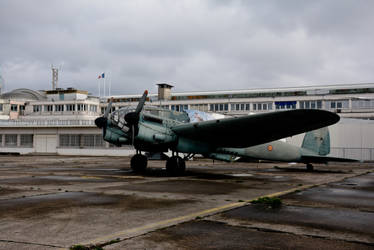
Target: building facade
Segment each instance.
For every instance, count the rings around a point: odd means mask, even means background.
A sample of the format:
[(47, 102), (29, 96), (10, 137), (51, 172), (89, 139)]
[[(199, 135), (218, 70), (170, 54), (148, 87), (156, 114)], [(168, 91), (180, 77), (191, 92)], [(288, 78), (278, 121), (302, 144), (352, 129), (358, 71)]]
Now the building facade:
[[(119, 148), (104, 142), (101, 135), (102, 131), (95, 126), (94, 120), (103, 114), (110, 98), (114, 99), (112, 109), (118, 109), (125, 106), (136, 106), (141, 95), (117, 95), (99, 99), (85, 91), (69, 88), (43, 91), (37, 91), (26, 89), (19, 89), (0, 95), (0, 153), (83, 155), (129, 155), (135, 153), (131, 147), (123, 147)], [(159, 84), (158, 94), (149, 94), (146, 105), (160, 106), (171, 110), (180, 111), (191, 109), (237, 116), (253, 113), (260, 113), (280, 110), (301, 109), (323, 109), (338, 113), (343, 118), (357, 118), (361, 119), (348, 126), (344, 123), (340, 122), (332, 127), (332, 153), (336, 156), (357, 158), (358, 154), (362, 160), (374, 160), (374, 151), (373, 124), (370, 120), (374, 120), (374, 84), (331, 85), (323, 86), (225, 91), (172, 93), (170, 84)], [(300, 145), (300, 135), (286, 139), (293, 144)], [(359, 137), (360, 143), (351, 144)]]

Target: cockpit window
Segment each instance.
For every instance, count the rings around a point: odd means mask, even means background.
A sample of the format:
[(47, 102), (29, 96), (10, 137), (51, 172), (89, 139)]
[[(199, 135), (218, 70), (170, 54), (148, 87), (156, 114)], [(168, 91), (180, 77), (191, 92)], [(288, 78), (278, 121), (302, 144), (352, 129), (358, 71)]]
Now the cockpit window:
[(125, 120), (125, 115), (130, 112), (134, 112), (136, 109), (136, 107), (132, 106), (127, 106), (129, 107), (124, 107), (117, 110), (111, 113), (110, 112), (109, 119), (119, 127), (122, 128), (124, 127), (126, 123)]
[[(164, 109), (152, 106), (146, 106), (142, 112), (163, 119), (175, 120), (182, 123), (189, 123), (190, 119), (187, 113), (183, 112), (180, 112)], [(128, 107), (123, 107), (109, 114), (109, 119), (115, 124), (119, 127), (122, 128), (126, 123), (124, 118), (127, 113), (133, 112), (137, 109), (136, 108), (135, 106), (126, 106)]]
[(156, 107), (148, 106), (149, 107), (145, 107), (143, 112), (147, 114), (151, 114), (151, 115), (159, 117), (163, 119), (167, 119), (174, 120), (178, 121), (182, 123), (188, 123), (190, 120), (187, 114), (183, 112), (179, 112), (171, 110), (164, 109)]

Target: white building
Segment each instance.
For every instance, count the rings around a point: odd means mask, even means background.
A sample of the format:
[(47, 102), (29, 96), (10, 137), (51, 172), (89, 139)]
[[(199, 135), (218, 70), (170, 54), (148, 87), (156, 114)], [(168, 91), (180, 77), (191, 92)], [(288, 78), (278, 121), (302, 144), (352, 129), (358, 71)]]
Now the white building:
[(112, 148), (108, 143), (103, 141), (101, 131), (95, 126), (94, 121), (100, 114), (100, 107), (99, 98), (88, 95), (88, 92), (69, 88), (65, 90), (63, 89), (44, 91), (35, 91), (27, 89), (17, 89), (8, 93), (2, 94), (0, 98), (0, 153), (14, 153), (27, 154), (31, 153), (46, 154), (79, 155), (123, 155), (124, 151)]

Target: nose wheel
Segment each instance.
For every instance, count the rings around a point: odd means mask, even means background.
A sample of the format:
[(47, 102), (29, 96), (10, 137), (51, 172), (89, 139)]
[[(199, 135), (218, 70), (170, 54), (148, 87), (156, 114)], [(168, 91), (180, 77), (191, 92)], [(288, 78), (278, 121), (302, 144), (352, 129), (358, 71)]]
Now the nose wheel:
[(131, 164), (131, 169), (135, 172), (144, 172), (146, 170), (147, 166), (147, 158), (146, 156), (139, 153), (140, 154), (135, 154), (131, 159), (130, 166)]
[(166, 170), (170, 175), (174, 176), (178, 175), (182, 175), (185, 171), (186, 166), (185, 161), (184, 159), (178, 156), (173, 156), (169, 158), (168, 158), (166, 162)]

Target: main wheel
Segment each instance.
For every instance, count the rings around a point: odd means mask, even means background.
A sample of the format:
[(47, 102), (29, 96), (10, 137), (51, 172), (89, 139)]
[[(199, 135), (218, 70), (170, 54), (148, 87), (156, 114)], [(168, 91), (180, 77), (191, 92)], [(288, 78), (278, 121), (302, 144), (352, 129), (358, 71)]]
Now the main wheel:
[(170, 157), (166, 162), (166, 169), (169, 174), (174, 176), (178, 175), (182, 175), (184, 172), (186, 167), (184, 159), (178, 156), (172, 156), (174, 157)]
[(139, 154), (135, 154), (131, 159), (131, 167), (134, 172), (144, 172), (146, 170), (147, 166), (147, 157), (145, 155)]

